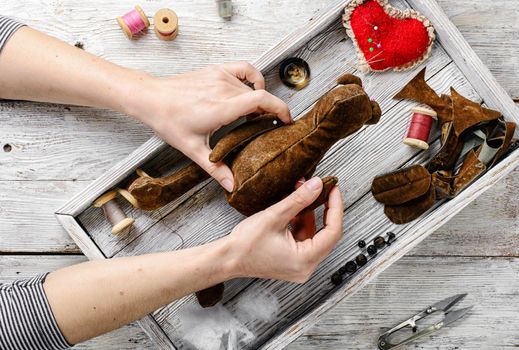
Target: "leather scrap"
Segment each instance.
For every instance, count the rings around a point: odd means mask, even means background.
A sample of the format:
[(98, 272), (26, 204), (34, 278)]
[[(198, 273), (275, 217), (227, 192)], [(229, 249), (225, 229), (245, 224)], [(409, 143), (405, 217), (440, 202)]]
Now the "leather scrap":
[(404, 203), (423, 195), (429, 190), (431, 183), (431, 175), (422, 165), (415, 165), (410, 167), (401, 169), (390, 173), (378, 176), (373, 181), (371, 191), (377, 201), (387, 205), (396, 205)]

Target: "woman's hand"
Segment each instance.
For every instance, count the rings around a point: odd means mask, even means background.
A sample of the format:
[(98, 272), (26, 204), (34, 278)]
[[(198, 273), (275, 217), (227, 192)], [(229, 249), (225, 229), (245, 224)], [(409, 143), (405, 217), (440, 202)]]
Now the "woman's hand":
[[(315, 200), (321, 192), (323, 184), (320, 178), (314, 177), (302, 185), (288, 197), (273, 206), (246, 219), (236, 226), (230, 235), (224, 239), (229, 239), (230, 253), (233, 258), (235, 269), (234, 277), (248, 277), (269, 278), (302, 283), (308, 279), (322, 260), (327, 256), (342, 236), (343, 205), (340, 190), (336, 186), (330, 193), (325, 213), (324, 228), (314, 235), (315, 227), (312, 220), (301, 220), (299, 225), (293, 225), (294, 232), (288, 229), (288, 223)], [(299, 241), (295, 237), (304, 239)]]
[[(278, 98), (265, 91), (265, 83), (262, 74), (247, 62), (235, 62), (210, 67), (205, 69), (167, 78), (143, 77), (129, 93), (132, 102), (127, 113), (139, 119), (151, 127), (161, 137), (172, 146), (179, 150), (198, 164), (221, 184), (227, 191), (232, 191), (234, 185), (232, 173), (223, 162), (213, 163), (209, 161), (210, 148), (209, 139), (213, 132), (247, 114), (258, 112), (267, 112), (276, 114), (284, 123), (291, 123), (291, 118), (287, 105)], [(250, 88), (244, 82), (252, 83), (255, 89)]]

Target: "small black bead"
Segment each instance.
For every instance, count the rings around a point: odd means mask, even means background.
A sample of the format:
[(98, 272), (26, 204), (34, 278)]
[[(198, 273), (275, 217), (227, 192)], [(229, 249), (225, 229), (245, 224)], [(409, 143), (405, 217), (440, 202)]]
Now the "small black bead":
[(396, 237), (396, 235), (392, 232), (388, 232), (387, 234), (388, 240), (389, 242), (393, 241)]
[(364, 254), (360, 254), (356, 257), (355, 261), (358, 266), (364, 266), (367, 262), (367, 258)]
[(348, 273), (353, 273), (357, 270), (357, 266), (355, 262), (354, 261), (350, 261), (346, 263), (344, 267)]
[(339, 268), (338, 272), (342, 275), (343, 275), (347, 272), (345, 267), (344, 266), (340, 268)]
[(386, 243), (384, 238), (381, 236), (377, 236), (373, 241), (374, 244), (377, 249), (380, 249), (384, 247)]
[(364, 248), (366, 246), (366, 242), (364, 240), (360, 240), (358, 243), (358, 245), (360, 248)]
[(369, 255), (375, 255), (377, 252), (377, 248), (373, 245), (371, 245), (367, 247), (367, 251)]
[(343, 279), (341, 274), (339, 272), (335, 272), (331, 277), (331, 282), (336, 286), (341, 284)]

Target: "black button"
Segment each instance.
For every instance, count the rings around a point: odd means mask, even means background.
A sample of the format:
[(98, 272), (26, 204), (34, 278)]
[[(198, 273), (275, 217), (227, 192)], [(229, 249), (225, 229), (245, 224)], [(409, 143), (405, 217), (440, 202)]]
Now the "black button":
[(347, 272), (345, 267), (344, 266), (340, 268), (339, 268), (338, 272), (342, 275), (343, 275)]
[(377, 236), (373, 241), (374, 244), (377, 249), (380, 249), (384, 247), (386, 243), (384, 238), (381, 236)]
[(335, 272), (331, 277), (331, 282), (336, 286), (341, 284), (343, 279), (341, 274), (339, 272)]
[(396, 237), (395, 233), (391, 232), (389, 232), (387, 233), (388, 241), (388, 242), (392, 242)]
[(377, 253), (377, 248), (373, 245), (371, 245), (367, 247), (367, 251), (369, 255), (373, 255)]
[(281, 63), (280, 68), (279, 74), (282, 81), (285, 85), (291, 88), (300, 89), (304, 88), (309, 83), (310, 77), (310, 69), (307, 62), (299, 58), (293, 57), (285, 60)]
[(359, 266), (364, 266), (367, 262), (367, 257), (363, 254), (359, 254), (355, 259), (356, 264)]
[(350, 261), (346, 263), (344, 267), (348, 273), (353, 273), (357, 270), (357, 266), (355, 262), (354, 261)]
[(366, 242), (364, 240), (360, 240), (358, 243), (358, 245), (360, 248), (364, 248), (366, 246)]

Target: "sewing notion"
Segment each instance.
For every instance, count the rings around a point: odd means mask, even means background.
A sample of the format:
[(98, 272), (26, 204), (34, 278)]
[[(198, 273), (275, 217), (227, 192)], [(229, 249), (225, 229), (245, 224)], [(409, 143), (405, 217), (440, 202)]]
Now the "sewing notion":
[(310, 70), (309, 66), (307, 62), (300, 58), (295, 57), (291, 57), (281, 62), (279, 70), (279, 76), (282, 82), (287, 86), (294, 89), (298, 90), (302, 89), (307, 86), (310, 80)]
[(230, 20), (232, 18), (233, 12), (233, 5), (231, 0), (216, 0), (217, 4), (218, 13), (220, 17), (226, 20)]
[(414, 107), (412, 110), (413, 114), (408, 131), (403, 143), (413, 147), (425, 150), (429, 149), (429, 140), (432, 128), (437, 116), (436, 112), (432, 109), (420, 107)]
[(111, 232), (115, 235), (119, 234), (123, 232), (132, 226), (135, 220), (132, 218), (127, 217), (116, 201), (117, 193), (116, 191), (109, 191), (94, 201), (93, 206), (97, 208), (102, 208), (105, 216), (107, 220), (111, 223), (112, 227)]
[(154, 16), (154, 31), (157, 37), (162, 40), (167, 41), (173, 40), (177, 37), (178, 33), (178, 18), (176, 14), (173, 10), (167, 8), (163, 8), (156, 12)]
[[(467, 296), (466, 292), (465, 294), (460, 294), (450, 297), (438, 302), (399, 324), (382, 335), (380, 337), (378, 341), (378, 348), (381, 350), (389, 350), (399, 348), (404, 345), (413, 342), (418, 339), (430, 335), (444, 327), (458, 320), (466, 315), (471, 310), (473, 306), (468, 307), (456, 310), (449, 310)], [(427, 317), (432, 315), (437, 312), (443, 312), (444, 316), (443, 319), (421, 330), (417, 322)], [(396, 333), (403, 329), (410, 329), (414, 334), (411, 336), (402, 340), (397, 341), (393, 343), (391, 338), (395, 337)]]
[(428, 19), (413, 9), (400, 10), (390, 5), (389, 0), (353, 0), (346, 6), (343, 18), (343, 24), (348, 35), (354, 43), (359, 61), (359, 69), (364, 72), (373, 71), (383, 71), (391, 69), (398, 71), (411, 69), (429, 57), (435, 37), (434, 28)]
[(117, 17), (117, 21), (119, 25), (123, 30), (129, 39), (134, 39), (133, 38), (141, 33), (149, 27), (150, 23), (146, 15), (140, 6), (136, 4), (135, 8), (130, 11), (122, 16)]

